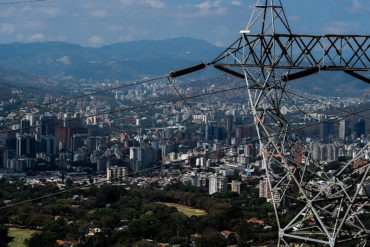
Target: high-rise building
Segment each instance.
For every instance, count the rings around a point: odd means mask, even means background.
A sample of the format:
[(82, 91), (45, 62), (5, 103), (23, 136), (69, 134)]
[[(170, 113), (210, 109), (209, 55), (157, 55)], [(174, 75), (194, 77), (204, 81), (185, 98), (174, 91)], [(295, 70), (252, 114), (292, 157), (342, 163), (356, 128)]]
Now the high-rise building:
[(55, 129), (56, 142), (59, 147), (59, 145), (60, 142), (65, 142), (67, 145), (68, 150), (72, 150), (72, 138), (74, 134), (86, 134), (88, 133), (88, 129), (84, 127), (70, 127), (56, 126)]
[(196, 159), (196, 166), (205, 167), (206, 167), (206, 161), (205, 157), (200, 157)]
[(84, 147), (84, 142), (88, 137), (88, 135), (86, 134), (74, 134), (72, 137), (72, 152), (74, 152), (78, 151), (78, 149), (82, 147), (83, 145)]
[(215, 127), (214, 122), (209, 122), (209, 123), (205, 125), (205, 139), (208, 140), (213, 140), (215, 135)]
[(271, 199), (272, 197), (271, 198), (271, 193), (270, 186), (267, 180), (268, 179), (262, 179), (264, 180), (260, 180), (259, 185), (259, 197), (262, 198)]
[(21, 122), (21, 130), (22, 128), (21, 132), (22, 134), (26, 134), (30, 133), (30, 121), (26, 119), (22, 119)]
[(233, 131), (233, 116), (227, 116), (226, 120), (225, 127), (227, 133), (232, 133)]
[(320, 136), (324, 141), (325, 142), (329, 142), (332, 137), (333, 137), (334, 133), (334, 123), (332, 122), (327, 122), (320, 125)]
[(166, 139), (170, 139), (174, 137), (174, 133), (175, 129), (170, 127), (167, 127), (165, 130), (165, 137)]
[(107, 168), (107, 180), (111, 182), (123, 181), (127, 180), (128, 172), (126, 167), (122, 167), (115, 166)]
[(56, 145), (56, 137), (54, 136), (42, 136), (41, 141), (41, 146), (42, 152), (46, 153), (48, 155), (56, 155), (57, 146)]
[(228, 187), (227, 178), (223, 176), (212, 175), (210, 178), (209, 183), (209, 194), (211, 195), (215, 193), (223, 192), (227, 192), (228, 191)]
[(184, 174), (182, 178), (182, 183), (186, 185), (190, 185), (196, 187), (198, 187), (200, 185), (199, 180), (199, 178), (197, 174), (195, 173), (186, 173), (188, 174)]
[(253, 144), (249, 144), (245, 146), (245, 154), (248, 156), (254, 156), (256, 155), (255, 148)]
[(27, 134), (18, 134), (16, 138), (16, 152), (17, 156), (22, 156), (24, 155), (31, 158), (34, 158), (36, 153), (35, 148), (36, 144), (35, 141), (35, 137), (31, 135)]
[(345, 139), (350, 135), (349, 122), (348, 120), (341, 120), (339, 124), (339, 138), (343, 140), (347, 140)]
[(315, 142), (315, 143), (312, 144), (312, 154), (314, 159), (318, 161), (320, 161), (321, 157), (321, 153), (320, 144)]
[(245, 137), (250, 138), (252, 138), (253, 134), (253, 127), (248, 125), (244, 125), (244, 129)]
[(4, 165), (6, 164), (5, 159), (7, 157), (5, 157), (7, 149), (6, 147), (0, 147), (0, 169), (7, 167)]
[(225, 135), (224, 136), (225, 128), (222, 126), (215, 126), (214, 138), (220, 141), (224, 139)]
[(41, 135), (46, 136), (55, 136), (55, 126), (57, 126), (57, 117), (55, 116), (43, 116), (41, 119)]
[(105, 157), (101, 157), (97, 158), (97, 170), (98, 172), (102, 172), (108, 170), (106, 169), (107, 167), (107, 158)]
[(366, 133), (365, 134), (365, 129), (366, 123), (364, 119), (360, 118), (357, 123), (355, 123), (354, 129), (357, 137), (361, 137), (361, 135), (365, 135)]
[(154, 159), (154, 152), (152, 148), (142, 147), (131, 147), (130, 150), (130, 157), (129, 155), (130, 161), (130, 169), (133, 171), (139, 171), (143, 169), (149, 168), (150, 164), (152, 164)]
[(85, 145), (87, 146), (89, 153), (91, 153), (98, 149), (98, 147), (101, 142), (101, 137), (88, 137), (85, 141)]
[(159, 145), (159, 147), (161, 150), (161, 155), (162, 157), (166, 156), (170, 153), (175, 151), (175, 147), (173, 143), (163, 143)]
[(240, 182), (236, 180), (232, 180), (231, 189), (232, 192), (235, 192), (239, 194), (241, 193), (241, 182)]
[(326, 161), (328, 158), (328, 147), (325, 145), (320, 145), (320, 157), (319, 161)]

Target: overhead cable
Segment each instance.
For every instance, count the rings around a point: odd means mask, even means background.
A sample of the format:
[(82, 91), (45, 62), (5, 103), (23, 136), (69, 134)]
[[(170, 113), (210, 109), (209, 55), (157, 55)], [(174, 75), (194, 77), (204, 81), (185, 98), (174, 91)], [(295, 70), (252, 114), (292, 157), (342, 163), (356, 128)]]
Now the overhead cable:
[(69, 101), (69, 100), (73, 100), (91, 96), (108, 92), (133, 86), (136, 86), (166, 78), (168, 77), (167, 74), (166, 76), (162, 76), (145, 80), (124, 85), (110, 88), (102, 90), (84, 94), (70, 97), (47, 103), (44, 103), (27, 107), (22, 108), (15, 110), (5, 112), (5, 114), (9, 114), (11, 113), (29, 110), (34, 109), (36, 109), (52, 105)]
[[(313, 99), (309, 97), (299, 94), (296, 93), (292, 91), (289, 91), (285, 89), (285, 92), (288, 98), (289, 98), (288, 94), (294, 95), (294, 96), (308, 100), (322, 105), (327, 106), (329, 107), (343, 112), (350, 113), (351, 111), (343, 109), (344, 108), (337, 107), (326, 103), (318, 100)], [(370, 120), (370, 117), (365, 116), (356, 114), (354, 114), (362, 118)], [(368, 94), (362, 99), (359, 104), (354, 110), (356, 110), (366, 98)]]
[[(133, 172), (128, 174), (128, 176), (136, 175), (137, 174), (144, 173), (148, 171), (168, 166), (187, 161), (187, 160), (197, 158), (203, 157), (211, 154), (221, 152), (229, 149), (238, 147), (244, 145), (253, 143), (262, 140), (268, 140), (281, 134), (277, 133), (269, 136), (258, 138), (244, 142), (240, 144), (236, 144), (225, 147), (217, 150), (211, 151), (183, 159), (179, 160), (171, 161), (171, 163), (159, 165), (139, 171)], [(62, 194), (79, 190), (101, 184), (111, 181), (107, 179), (102, 181), (101, 181), (84, 186), (81, 186), (76, 188), (68, 189), (46, 195), (27, 200), (12, 204), (7, 205), (0, 208), (0, 210), (17, 206), (31, 202), (55, 196)], [(292, 129), (286, 132), (289, 133), (301, 130), (307, 128), (316, 126), (325, 123), (333, 122), (337, 122), (344, 118), (359, 113), (363, 112), (370, 111), (370, 108), (363, 110), (346, 114), (341, 116), (336, 119), (331, 119), (323, 121), (310, 124)], [(122, 179), (122, 177), (116, 179)]]
[(48, 125), (54, 125), (59, 123), (70, 122), (72, 121), (86, 119), (94, 117), (123, 112), (139, 109), (144, 108), (175, 102), (191, 99), (202, 97), (210, 95), (214, 95), (219, 93), (228, 92), (236, 90), (239, 90), (243, 88), (247, 88), (247, 86), (239, 86), (241, 87), (237, 87), (220, 90), (212, 92), (204, 93), (196, 95), (186, 97), (178, 99), (173, 99), (155, 102), (156, 103), (149, 103), (141, 105), (126, 108), (117, 110), (98, 113), (80, 117), (61, 120), (58, 120), (44, 124), (40, 124), (27, 127), (19, 128), (12, 130), (10, 130), (0, 131), (0, 134), (2, 134), (21, 131), (27, 129), (32, 129), (37, 128)]
[(48, 0), (25, 0), (23, 1), (16, 1), (0, 2), (0, 5), (6, 5), (21, 4), (29, 3), (40, 2), (44, 2)]

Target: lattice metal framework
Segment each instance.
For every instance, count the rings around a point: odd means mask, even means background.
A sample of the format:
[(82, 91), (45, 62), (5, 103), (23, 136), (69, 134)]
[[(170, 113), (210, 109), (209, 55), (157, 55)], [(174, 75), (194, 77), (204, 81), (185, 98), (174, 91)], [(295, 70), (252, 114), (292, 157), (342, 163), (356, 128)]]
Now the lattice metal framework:
[(280, 0), (264, 0), (255, 5), (254, 11), (246, 29), (241, 31), (241, 37), (230, 46), (209, 65), (238, 77), (245, 78), (248, 89), (248, 96), (259, 140), (259, 148), (266, 174), (266, 182), (274, 209), (279, 232), (278, 246), (288, 246), (295, 243), (303, 244), (314, 244), (333, 247), (345, 242), (355, 245), (365, 246), (370, 233), (368, 227), (362, 221), (369, 207), (368, 194), (364, 195), (364, 183), (369, 181), (370, 164), (360, 167), (353, 166), (355, 161), (364, 157), (369, 150), (369, 143), (350, 161), (338, 171), (334, 173), (328, 173), (309, 151), (308, 145), (295, 134), (292, 126), (282, 113), (281, 107), (283, 100), (294, 102), (285, 89), (289, 81), (325, 70), (343, 71), (368, 83), (370, 82), (365, 73), (370, 70), (370, 36), (352, 35), (327, 35), (321, 36), (292, 34), (282, 5)]

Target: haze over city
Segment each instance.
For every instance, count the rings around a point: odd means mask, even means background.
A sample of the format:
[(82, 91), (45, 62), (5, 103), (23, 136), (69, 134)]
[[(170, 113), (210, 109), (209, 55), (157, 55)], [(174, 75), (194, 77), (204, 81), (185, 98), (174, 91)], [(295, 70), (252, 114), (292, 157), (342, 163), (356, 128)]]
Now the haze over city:
[(246, 246), (311, 247), (368, 246), (370, 237), (370, 77), (369, 0), (315, 0), (229, 0), (176, 1), (172, 0), (16, 0), (1, 0), (0, 9), (0, 247), (129, 247), (224, 247)]

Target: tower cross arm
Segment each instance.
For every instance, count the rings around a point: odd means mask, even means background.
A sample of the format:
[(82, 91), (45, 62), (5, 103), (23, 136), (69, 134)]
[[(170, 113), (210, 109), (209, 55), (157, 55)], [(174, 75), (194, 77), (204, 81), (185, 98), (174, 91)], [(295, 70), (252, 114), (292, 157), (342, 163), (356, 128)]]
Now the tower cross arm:
[(246, 33), (217, 57), (211, 64), (217, 64), (218, 66), (257, 67), (284, 69), (305, 69), (318, 68), (322, 70), (353, 71), (366, 71), (370, 70), (370, 36), (366, 35), (336, 35), (332, 34), (326, 35), (310, 35), (288, 34), (250, 34)]

